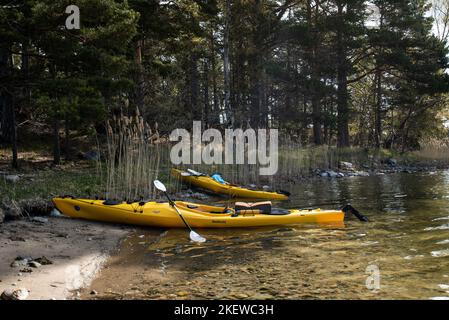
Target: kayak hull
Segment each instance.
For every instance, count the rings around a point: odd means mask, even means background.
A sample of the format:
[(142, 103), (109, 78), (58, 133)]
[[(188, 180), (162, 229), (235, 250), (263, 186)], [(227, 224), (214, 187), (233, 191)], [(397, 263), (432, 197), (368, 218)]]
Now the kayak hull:
[[(184, 228), (185, 226), (175, 210), (167, 203), (148, 202), (142, 205), (138, 203), (128, 204), (124, 202), (116, 205), (103, 205), (104, 200), (99, 200), (64, 198), (54, 198), (53, 203), (60, 212), (69, 217), (100, 221), (136, 225), (171, 228)], [(177, 206), (185, 219), (192, 228), (236, 228), (253, 227), (274, 226), (309, 223), (328, 224), (340, 223), (344, 221), (344, 212), (336, 210), (292, 210), (286, 215), (273, 215), (254, 213), (247, 213), (233, 216), (233, 212), (223, 213), (224, 208), (177, 201)]]
[(225, 195), (235, 198), (267, 199), (272, 200), (287, 200), (288, 196), (284, 194), (276, 192), (270, 192), (258, 190), (252, 190), (232, 185), (225, 185), (218, 182), (213, 179), (209, 176), (195, 176), (191, 175), (189, 176), (180, 174), (184, 171), (176, 169), (172, 169), (171, 172), (172, 175), (180, 180), (184, 183), (189, 184), (198, 188), (204, 189), (216, 194)]

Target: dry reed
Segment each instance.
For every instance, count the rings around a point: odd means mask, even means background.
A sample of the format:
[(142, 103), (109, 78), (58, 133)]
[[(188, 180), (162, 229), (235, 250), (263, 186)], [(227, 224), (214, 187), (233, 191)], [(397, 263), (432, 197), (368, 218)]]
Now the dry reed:
[(106, 169), (107, 174), (106, 187), (106, 199), (117, 199), (130, 201), (153, 198), (155, 194), (152, 182), (158, 176), (161, 159), (158, 144), (153, 143), (158, 137), (157, 126), (154, 133), (150, 126), (137, 111), (135, 116), (130, 117), (126, 116), (113, 117), (113, 119), (107, 122), (107, 146)]

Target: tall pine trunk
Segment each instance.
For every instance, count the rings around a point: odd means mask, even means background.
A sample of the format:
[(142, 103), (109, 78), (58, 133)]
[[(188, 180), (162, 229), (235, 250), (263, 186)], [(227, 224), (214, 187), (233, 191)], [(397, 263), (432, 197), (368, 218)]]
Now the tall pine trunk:
[(53, 131), (54, 145), (53, 150), (54, 158), (53, 163), (56, 164), (60, 164), (61, 160), (61, 150), (60, 146), (59, 129), (59, 120), (55, 117), (54, 121), (53, 122)]
[(198, 66), (198, 52), (192, 51), (190, 58), (190, 104), (192, 119), (191, 117), (191, 121), (198, 120), (201, 115), (199, 115), (199, 106), (198, 102), (199, 92)]
[(318, 42), (316, 28), (317, 30), (317, 19), (319, 3), (316, 3), (315, 19), (313, 19), (312, 12), (312, 5), (311, 0), (307, 0), (307, 16), (309, 33), (310, 33), (314, 43), (310, 46), (308, 54), (311, 79), (311, 93), (312, 112), (313, 132), (313, 136), (314, 144), (318, 145), (322, 145), (322, 118), (321, 113), (322, 113), (319, 96), (319, 90), (320, 82), (318, 69), (317, 52), (317, 47)]
[(382, 74), (379, 68), (377, 72), (376, 70), (375, 81), (376, 92), (375, 99), (376, 102), (375, 111), (375, 146), (378, 150), (381, 147), (382, 123)]
[(347, 51), (344, 32), (344, 21), (343, 4), (338, 3), (338, 12), (339, 22), (337, 28), (337, 101), (337, 110), (338, 114), (337, 123), (337, 147), (350, 147), (349, 134), (349, 111), (348, 100), (349, 96), (348, 91), (347, 68)]
[(233, 111), (230, 102), (230, 58), (229, 60), (230, 52), (230, 45), (229, 41), (230, 35), (230, 26), (231, 4), (231, 0), (226, 0), (225, 21), (224, 33), (223, 46), (223, 58), (224, 80), (224, 104), (225, 112), (229, 115), (229, 119), (227, 119), (229, 122), (231, 127), (234, 127), (234, 123), (235, 121)]

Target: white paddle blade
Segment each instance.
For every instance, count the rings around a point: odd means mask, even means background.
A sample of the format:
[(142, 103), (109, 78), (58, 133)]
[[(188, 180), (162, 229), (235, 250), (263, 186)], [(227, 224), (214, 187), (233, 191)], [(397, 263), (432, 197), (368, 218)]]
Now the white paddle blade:
[(194, 231), (191, 231), (190, 234), (190, 239), (195, 242), (202, 243), (206, 242), (206, 239)]
[(158, 180), (154, 180), (154, 185), (159, 191), (166, 192), (166, 188), (164, 184)]
[(203, 174), (197, 171), (191, 169), (187, 169), (187, 171), (193, 175), (199, 176), (203, 175)]
[(191, 176), (191, 174), (187, 172), (181, 172), (181, 176)]

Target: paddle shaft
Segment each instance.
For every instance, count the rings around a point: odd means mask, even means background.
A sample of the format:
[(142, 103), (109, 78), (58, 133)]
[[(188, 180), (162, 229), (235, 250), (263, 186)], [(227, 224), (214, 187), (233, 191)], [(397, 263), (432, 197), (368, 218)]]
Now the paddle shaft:
[(164, 192), (164, 193), (168, 200), (170, 205), (174, 208), (182, 220), (183, 222), (190, 231), (193, 231), (189, 224), (186, 221), (181, 213), (176, 206), (175, 202), (173, 201), (172, 201), (167, 192)]

